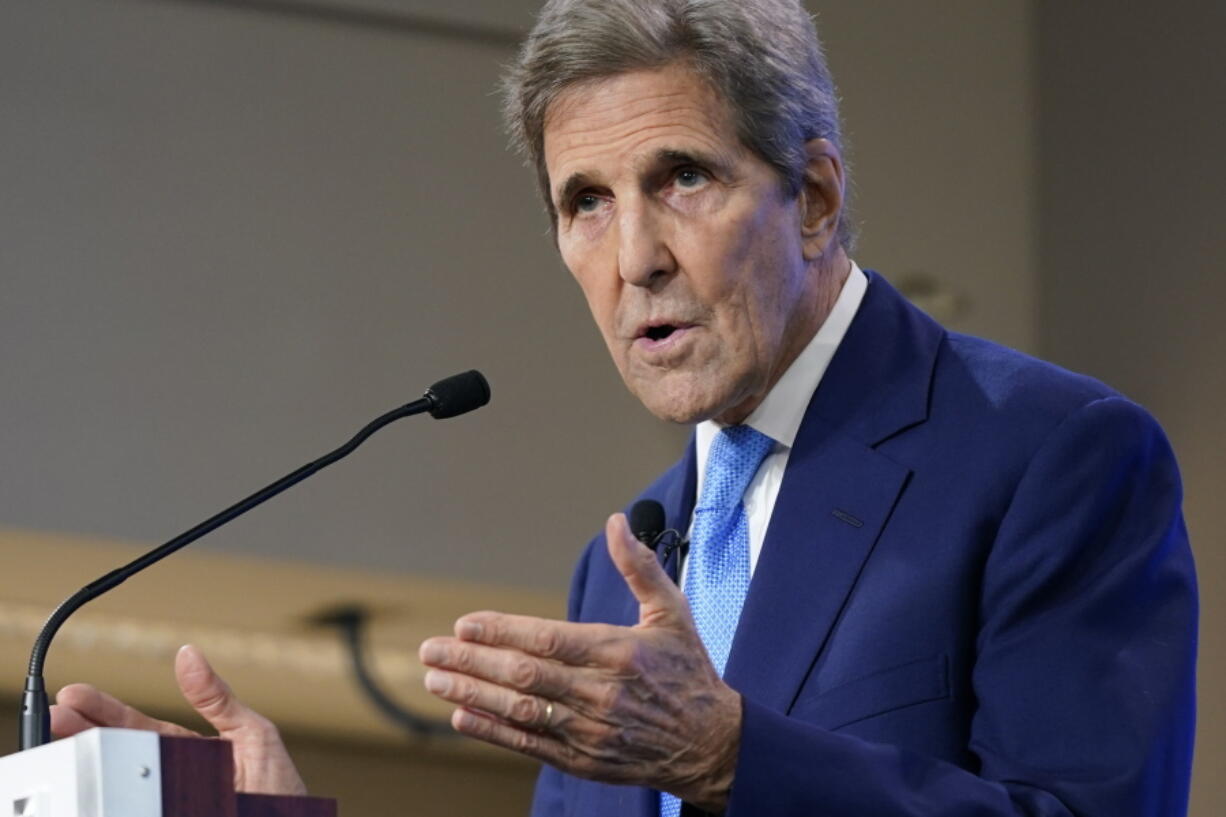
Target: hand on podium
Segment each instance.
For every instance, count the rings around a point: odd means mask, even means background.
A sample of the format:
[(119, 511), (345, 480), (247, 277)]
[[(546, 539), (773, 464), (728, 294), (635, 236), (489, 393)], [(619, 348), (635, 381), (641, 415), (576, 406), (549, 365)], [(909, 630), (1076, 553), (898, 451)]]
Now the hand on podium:
[[(234, 756), (235, 788), (238, 792), (283, 795), (306, 795), (306, 788), (274, 724), (241, 702), (222, 678), (216, 674), (199, 649), (191, 645), (180, 648), (175, 661), (175, 675), (182, 694), (197, 712), (218, 731), (217, 737), (231, 742)], [(196, 732), (173, 723), (154, 719), (88, 684), (72, 684), (60, 690), (51, 709), (52, 732), (59, 737), (67, 737), (94, 727), (116, 727), (151, 731), (168, 736), (201, 736)]]

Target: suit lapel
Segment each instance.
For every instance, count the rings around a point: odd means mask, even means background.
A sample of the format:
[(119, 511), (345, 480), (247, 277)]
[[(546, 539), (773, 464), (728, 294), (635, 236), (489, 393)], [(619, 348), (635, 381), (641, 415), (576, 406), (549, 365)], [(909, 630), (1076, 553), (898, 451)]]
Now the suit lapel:
[(802, 437), (797, 438), (740, 620), (725, 676), (730, 685), (762, 704), (786, 712), (827, 637), (909, 475), (908, 470), (819, 422), (806, 422), (805, 434), (824, 437), (801, 448)]
[(692, 434), (684, 455), (675, 467), (676, 477), (668, 481), (663, 490), (661, 502), (665, 510), (667, 526), (684, 534), (688, 529), (696, 500), (696, 452), (694, 438)]
[[(679, 478), (672, 481), (665, 493), (662, 504), (665, 509), (667, 527), (677, 531), (682, 538), (687, 534), (696, 501), (696, 448), (694, 438), (692, 434), (685, 454), (679, 464), (680, 468)], [(681, 557), (681, 548), (676, 548), (665, 563), (664, 567), (674, 581), (679, 584), (679, 572)]]
[(933, 364), (944, 330), (906, 303), (884, 280), (870, 272), (870, 286), (854, 320), (811, 401), (794, 444), (735, 637), (725, 677), (729, 684), (754, 700), (779, 711), (787, 711), (828, 638), (862, 568), (907, 483), (910, 471), (874, 449), (879, 443), (925, 420)]

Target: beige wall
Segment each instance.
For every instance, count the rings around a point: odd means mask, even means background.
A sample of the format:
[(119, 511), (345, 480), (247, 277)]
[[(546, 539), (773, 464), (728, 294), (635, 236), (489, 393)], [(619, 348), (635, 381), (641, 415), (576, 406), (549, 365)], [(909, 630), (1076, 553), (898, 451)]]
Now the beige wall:
[[(652, 420), (619, 384), (580, 296), (551, 250), (530, 175), (505, 151), (492, 90), (511, 49), (487, 35), (513, 37), (536, 3), (353, 0), (301, 4), (348, 13), (323, 17), (244, 11), (242, 3), (48, 0), (0, 8), (0, 230), (0, 418), (0, 524), (161, 541), (341, 441), (368, 418), (404, 401), (445, 373), (476, 366), (486, 371), (495, 391), (491, 407), (445, 424), (417, 418), (383, 432), (355, 456), (200, 543), (197, 547), (558, 589), (564, 586), (580, 544), (677, 454), (686, 432)], [(844, 94), (863, 236), (858, 258), (901, 282), (925, 274), (967, 302), (954, 325), (1029, 349), (1035, 340), (1030, 35), (1025, 2), (947, 2), (939, 13), (905, 0), (876, 5), (840, 0), (823, 4), (822, 22)], [(392, 10), (482, 27), (473, 34), (393, 24)]]
[(941, 0), (937, 2), (865, 2), (861, 0), (811, 0), (843, 100), (862, 241), (856, 258), (906, 287), (919, 279), (929, 279), (960, 304), (951, 312), (938, 315), (949, 326), (1031, 352), (1035, 351), (1037, 291), (1035, 129), (1036, 99), (1031, 4), (1022, 0)]
[(1168, 431), (1184, 472), (1186, 517), (1197, 561), (1202, 600), (1198, 740), (1191, 814), (1202, 817), (1220, 814), (1226, 798), (1226, 713), (1221, 692), (1226, 686), (1226, 606), (1222, 600), (1226, 563), (1221, 544), (1226, 533), (1219, 506), (1226, 481), (1226, 435), (1219, 416), (1226, 401), (1226, 331), (1219, 314), (1226, 303), (1226, 279), (1221, 270), (1226, 253), (1222, 184), (1226, 177), (1226, 113), (1226, 78), (1219, 39), (1226, 26), (1226, 5), (1214, 0), (1191, 0), (1160, 6), (1099, 2), (1040, 3), (1042, 298), (1039, 342), (1045, 355), (1065, 365), (1095, 374), (1150, 408)]
[(673, 459), (681, 434), (652, 421), (616, 380), (581, 298), (554, 256), (528, 174), (504, 151), (493, 87), (509, 48), (398, 29), (178, 2), (54, 0), (0, 9), (0, 152), (3, 297), (0, 304), (0, 442), (7, 466), (0, 480), (0, 520), (7, 524), (159, 541), (345, 440), (370, 418), (419, 395), (435, 378), (471, 367), (483, 368), (494, 386), (493, 404), (477, 414), (444, 423), (418, 417), (383, 432), (353, 457), (201, 543), (199, 547), (552, 588), (563, 586), (580, 543), (652, 473)]

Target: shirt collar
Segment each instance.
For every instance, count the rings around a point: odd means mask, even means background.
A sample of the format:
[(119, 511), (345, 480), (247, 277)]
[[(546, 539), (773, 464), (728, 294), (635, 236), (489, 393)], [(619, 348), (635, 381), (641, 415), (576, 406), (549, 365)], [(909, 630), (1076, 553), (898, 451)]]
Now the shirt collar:
[[(789, 449), (793, 444), (808, 405), (861, 303), (868, 285), (867, 277), (853, 260), (851, 270), (830, 313), (814, 336), (759, 405), (744, 422), (751, 427)], [(713, 419), (698, 423), (695, 434), (697, 475), (701, 484), (711, 443), (723, 425)]]

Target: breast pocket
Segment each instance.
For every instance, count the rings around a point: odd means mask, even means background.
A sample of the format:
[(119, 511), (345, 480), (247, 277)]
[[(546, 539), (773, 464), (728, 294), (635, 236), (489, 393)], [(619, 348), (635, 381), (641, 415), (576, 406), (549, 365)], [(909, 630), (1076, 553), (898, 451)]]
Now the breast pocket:
[(948, 659), (944, 654), (924, 659), (915, 660), (872, 672), (836, 685), (811, 697), (801, 696), (790, 715), (833, 731), (872, 717), (925, 702), (947, 698), (950, 693)]

